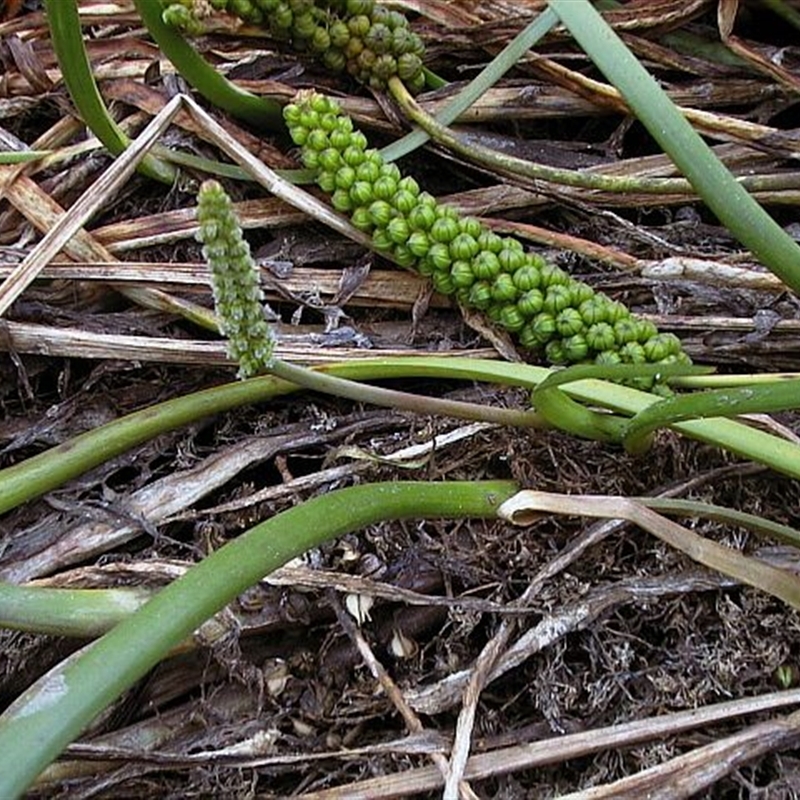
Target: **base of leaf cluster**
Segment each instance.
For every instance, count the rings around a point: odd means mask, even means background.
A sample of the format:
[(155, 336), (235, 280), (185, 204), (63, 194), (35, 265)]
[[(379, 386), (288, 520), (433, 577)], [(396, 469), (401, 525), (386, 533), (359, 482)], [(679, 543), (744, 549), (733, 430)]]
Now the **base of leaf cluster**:
[[(354, 226), (371, 235), (374, 247), (400, 264), (430, 278), (436, 291), (453, 296), (463, 305), (484, 312), (497, 326), (512, 333), (523, 349), (542, 350), (549, 363), (648, 364), (691, 363), (676, 335), (659, 332), (653, 324), (632, 314), (629, 309), (532, 253), (527, 253), (515, 238), (498, 236), (475, 218), (461, 215), (451, 207), (439, 203), (410, 177), (403, 177), (396, 165), (385, 162), (377, 150), (368, 148), (366, 139), (333, 99), (305, 90), (284, 111), (284, 117), (294, 142), (301, 147), (304, 165), (318, 170), (317, 184), (330, 195), (335, 209), (349, 215)], [(642, 388), (650, 388), (654, 379), (646, 378), (635, 381)]]

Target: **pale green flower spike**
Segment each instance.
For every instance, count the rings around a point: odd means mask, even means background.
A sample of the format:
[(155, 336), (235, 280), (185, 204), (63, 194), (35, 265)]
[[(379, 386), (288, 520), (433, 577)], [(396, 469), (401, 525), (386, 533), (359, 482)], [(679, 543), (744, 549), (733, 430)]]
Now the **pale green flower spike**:
[(269, 371), (273, 364), (274, 332), (264, 316), (264, 296), (259, 284), (258, 269), (254, 262), (228, 195), (218, 181), (208, 180), (199, 189), (197, 213), (199, 225), (197, 237), (203, 244), (203, 252), (211, 272), (215, 304), (222, 332), (229, 339), (228, 352), (231, 358), (239, 363), (238, 376), (243, 379)]

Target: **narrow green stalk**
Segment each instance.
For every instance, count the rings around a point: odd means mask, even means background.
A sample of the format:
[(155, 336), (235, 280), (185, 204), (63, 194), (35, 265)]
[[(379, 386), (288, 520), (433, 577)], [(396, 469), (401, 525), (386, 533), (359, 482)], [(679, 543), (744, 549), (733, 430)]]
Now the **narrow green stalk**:
[[(558, 23), (558, 18), (552, 10), (548, 8), (541, 13), (519, 34), (469, 83), (434, 117), (440, 125), (446, 126), (452, 123), (481, 97), (485, 92), (499, 81), (517, 62), (530, 49)], [(388, 162), (394, 161), (424, 145), (430, 138), (427, 132), (417, 129), (381, 150), (382, 157)]]
[(517, 176), (531, 180), (546, 181), (560, 185), (619, 193), (676, 194), (684, 195), (692, 192), (692, 184), (684, 178), (658, 178), (650, 179), (631, 176), (616, 176), (577, 170), (559, 169), (527, 160), (491, 149), (473, 141), (464, 140), (424, 110), (416, 101), (398, 79), (392, 78), (389, 82), (390, 91), (406, 116), (423, 130), (434, 141), (471, 162), (506, 175)]
[[(77, 590), (6, 584), (0, 582), (0, 627), (50, 634), (86, 638), (101, 635), (136, 611), (154, 593), (137, 588)], [(661, 513), (705, 519), (748, 530), (768, 540), (776, 540), (795, 547), (800, 546), (800, 532), (791, 527), (756, 515), (717, 505), (680, 498), (666, 498), (645, 496), (633, 498), (636, 502)]]
[(29, 631), (60, 636), (91, 637), (101, 635), (136, 611), (152, 596), (152, 591), (136, 588), (95, 589), (71, 589), (34, 586), (20, 586), (0, 581), (0, 628)]
[(800, 380), (790, 380), (730, 389), (719, 389), (670, 397), (641, 411), (624, 426), (623, 442), (627, 451), (633, 453), (644, 452), (654, 431), (681, 421), (711, 417), (728, 417), (756, 413), (772, 413), (800, 408)]
[(606, 77), (621, 93), (630, 107), (654, 138), (692, 184), (699, 195), (731, 233), (795, 292), (800, 292), (800, 247), (747, 192), (718, 159), (677, 109), (655, 80), (642, 66), (588, 0), (549, 0), (549, 4), (580, 45)]
[(512, 427), (537, 428), (549, 427), (542, 416), (531, 410), (484, 406), (467, 402), (422, 396), (352, 381), (276, 359), (269, 372), (278, 378), (289, 381), (302, 388), (356, 401), (422, 414), (493, 423)]
[(790, 527), (756, 515), (721, 506), (679, 498), (645, 497), (631, 498), (638, 503), (661, 513), (680, 516), (695, 517), (740, 527), (749, 530), (766, 539), (775, 539), (785, 544), (796, 547), (800, 546), (800, 532)]
[[(163, 433), (212, 415), (297, 391), (297, 385), (273, 376), (263, 376), (246, 381), (230, 383), (143, 409), (82, 434), (13, 466), (0, 470), (0, 514), (58, 487), (89, 470)], [(352, 361), (324, 366), (319, 372), (352, 381), (383, 380), (423, 377), (496, 383), (533, 389), (553, 371), (542, 367), (465, 358), (433, 357), (395, 357)], [(717, 418), (676, 423), (672, 428), (680, 433), (766, 465), (791, 477), (800, 478), (800, 448), (788, 441), (732, 420)], [(572, 398), (630, 416), (661, 400), (659, 396), (609, 382), (590, 379), (572, 382), (563, 389)]]
[[(216, 107), (263, 130), (284, 131), (280, 104), (270, 98), (263, 98), (241, 89), (229, 81), (203, 58), (176, 30), (164, 23), (161, 16), (163, 9), (160, 0), (134, 0), (135, 7), (150, 34), (163, 53), (171, 62), (186, 81)], [(66, 0), (49, 0), (55, 5)]]
[(12, 151), (0, 152), (0, 165), (11, 165), (22, 164), (45, 158), (52, 155), (53, 151), (48, 150), (44, 151), (36, 151), (27, 150), (23, 151)]
[(0, 717), (0, 798), (18, 798), (42, 771), (106, 707), (144, 675), (172, 649), (240, 593), (294, 557), (333, 538), (384, 520), (415, 518), (495, 518), (498, 507), (518, 490), (515, 483), (504, 481), (443, 483), (401, 482), (351, 487), (319, 496), (263, 522), (208, 556), (91, 646), (61, 664), (30, 687)]
[[(45, 0), (45, 8), (53, 47), (61, 69), (62, 78), (79, 113), (87, 126), (109, 151), (113, 155), (119, 155), (129, 146), (130, 141), (111, 116), (97, 87), (85, 47), (76, 0)], [(145, 155), (139, 166), (142, 173), (170, 185), (176, 181), (177, 172), (172, 166), (150, 155)]]
[[(202, 418), (297, 391), (303, 385), (312, 390), (423, 414), (487, 421), (506, 425), (539, 426), (542, 419), (532, 411), (486, 407), (477, 404), (424, 397), (373, 386), (367, 386), (337, 377), (338, 368), (333, 365), (318, 371), (277, 362), (274, 376), (263, 376), (217, 387), (170, 400), (133, 413), (82, 434), (13, 466), (0, 470), (0, 514), (56, 488), (86, 471), (167, 431), (176, 429)], [(375, 371), (357, 369), (354, 375), (379, 380), (385, 377), (412, 377), (418, 358), (394, 360), (400, 373), (384, 373), (384, 360), (371, 360)], [(447, 378), (446, 368), (440, 376)]]

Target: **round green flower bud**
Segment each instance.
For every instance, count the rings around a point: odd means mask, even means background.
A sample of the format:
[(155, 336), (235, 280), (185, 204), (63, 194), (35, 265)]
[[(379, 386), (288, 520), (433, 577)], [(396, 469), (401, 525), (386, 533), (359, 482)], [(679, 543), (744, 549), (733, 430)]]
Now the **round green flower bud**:
[(405, 84), (411, 94), (414, 95), (418, 94), (424, 90), (426, 86), (426, 77), (425, 72), (421, 70), (413, 77), (405, 80)]
[(382, 156), (378, 153), (380, 164), (380, 176), (390, 178), (399, 184), (402, 178), (402, 174), (396, 164), (392, 163), (384, 163), (382, 160)]
[(491, 287), (489, 283), (485, 281), (477, 281), (470, 287), (467, 299), (467, 305), (478, 310), (487, 310), (493, 301), (492, 296)]
[(504, 246), (497, 254), (501, 267), (503, 271), (513, 275), (516, 271), (524, 266), (526, 261), (524, 253)]
[(342, 189), (336, 189), (331, 196), (331, 203), (336, 210), (344, 213), (353, 211), (354, 205), (347, 191)]
[(375, 0), (347, 0), (347, 16), (351, 17), (357, 14), (364, 14), (369, 17), (375, 9)]
[(592, 297), (585, 300), (579, 305), (578, 309), (585, 323), (589, 326), (601, 323), (607, 323), (608, 319), (608, 306), (610, 302), (606, 296), (596, 292)]
[(369, 16), (373, 13), (374, 7), (374, 0), (347, 0), (347, 16), (364, 15)]
[(310, 169), (316, 169), (318, 166), (319, 153), (317, 150), (304, 148), (302, 153), (301, 160), (304, 165)]
[(385, 228), (396, 213), (392, 207), (388, 202), (381, 200), (376, 200), (369, 205), (369, 211), (375, 225), (381, 228)]
[(416, 271), (423, 277), (431, 277), (435, 271), (435, 266), (432, 261), (426, 257), (419, 258), (415, 266)]
[(400, 177), (398, 181), (398, 191), (406, 191), (413, 195), (415, 198), (419, 196), (420, 192), (420, 188), (416, 180), (413, 177), (408, 176), (404, 177)]
[(435, 201), (434, 204), (437, 219), (449, 219), (458, 223), (460, 216), (456, 210), (452, 206), (441, 204)]
[(321, 152), (329, 147), (329, 141), (327, 133), (320, 129), (319, 127), (316, 127), (310, 131), (308, 139), (306, 143), (306, 148), (317, 152)]
[(503, 249), (503, 239), (492, 231), (484, 230), (478, 237), (477, 241), (482, 250), (497, 254)]
[(392, 31), (388, 26), (380, 23), (377, 23), (372, 25), (364, 37), (365, 45), (379, 55), (381, 55), (389, 52), (392, 41)]
[[(509, 237), (503, 237), (503, 249), (509, 249), (521, 253), (525, 253), (522, 243), (516, 239)], [(526, 260), (535, 264), (533, 265), (539, 267), (545, 262), (540, 257), (533, 254), (526, 254)]]
[(370, 15), (373, 23), (387, 24), (386, 23), (390, 14), (389, 9), (382, 5), (375, 5)]
[(186, 6), (175, 3), (170, 5), (163, 9), (161, 16), (162, 20), (165, 24), (178, 30), (184, 31), (190, 35), (195, 35), (201, 31), (202, 27), (196, 18)]
[(472, 262), (474, 272), (477, 278), (481, 280), (492, 280), (501, 272), (499, 261), (496, 255), (488, 250), (481, 250), (475, 257)]
[(394, 244), (406, 244), (411, 233), (405, 218), (398, 216), (391, 219), (386, 229), (387, 234)]
[(577, 308), (584, 302), (595, 296), (595, 291), (589, 285), (579, 281), (571, 279), (569, 283), (573, 291), (573, 305)]
[(417, 263), (417, 258), (405, 244), (396, 244), (392, 250), (392, 254), (395, 261), (402, 267), (407, 269), (412, 267)]
[(338, 128), (330, 132), (329, 137), (330, 145), (341, 153), (343, 153), (351, 143), (351, 133), (345, 130)]
[(381, 158), (376, 149), (367, 149), (368, 145), (368, 142), (365, 135), (361, 131), (356, 130), (352, 131), (350, 139), (351, 145), (365, 152), (365, 160), (374, 160), (380, 163)]
[(570, 362), (564, 347), (564, 343), (560, 340), (554, 340), (547, 343), (545, 347), (545, 357), (551, 364), (558, 365), (565, 364)]
[[(585, 336), (587, 343), (592, 350), (600, 352), (613, 349), (616, 345), (616, 340), (613, 327), (609, 324), (605, 322), (597, 322), (588, 326)], [(581, 315), (585, 323), (585, 318), (582, 313)]]
[(435, 290), (441, 294), (447, 295), (451, 295), (457, 290), (453, 283), (449, 272), (445, 272), (435, 271), (432, 276), (432, 284)]
[(595, 363), (599, 365), (616, 365), (622, 363), (622, 359), (618, 351), (613, 349), (609, 349), (598, 353), (594, 360)]
[(511, 305), (515, 304), (519, 294), (518, 290), (514, 284), (511, 276), (507, 273), (500, 272), (495, 278), (492, 284), (492, 294), (493, 300), (497, 303)]
[(302, 39), (310, 39), (314, 34), (317, 28), (316, 21), (311, 13), (306, 12), (301, 14), (295, 15), (292, 26), (292, 30), (294, 37)]
[(584, 336), (579, 333), (565, 338), (562, 343), (564, 356), (569, 363), (579, 363), (585, 361), (589, 353), (589, 347)]
[(564, 285), (568, 283), (570, 279), (568, 274), (563, 270), (553, 264), (545, 263), (540, 268), (542, 284), (544, 288), (557, 285)]
[(347, 26), (351, 36), (359, 38), (363, 40), (369, 32), (372, 24), (369, 16), (362, 14), (353, 14), (347, 20)]
[(511, 332), (516, 332), (522, 329), (526, 322), (525, 318), (519, 311), (515, 305), (505, 305), (502, 308), (498, 321), (503, 328)]
[(385, 24), (392, 30), (408, 26), (408, 22), (405, 17), (401, 12), (390, 10), (385, 22)]
[(631, 316), (617, 320), (614, 324), (614, 331), (617, 344), (620, 348), (624, 344), (638, 341), (639, 329), (638, 322)]
[(542, 311), (544, 298), (543, 293), (537, 289), (530, 289), (521, 294), (517, 302), (517, 306), (521, 314), (527, 319), (531, 319), (537, 314)]
[(372, 72), (378, 57), (373, 51), (365, 47), (358, 56), (356, 60), (357, 67), (360, 71), (359, 76), (362, 81)]
[(655, 325), (650, 321), (637, 318), (638, 332), (637, 341), (641, 344), (643, 344), (652, 338), (658, 335), (658, 331)]
[(379, 199), (388, 201), (393, 198), (397, 190), (397, 181), (390, 177), (386, 176), (381, 176), (373, 183), (373, 191), (376, 198)]
[(458, 223), (460, 233), (468, 235), (477, 240), (485, 230), (480, 221), (474, 217), (467, 216), (459, 218)]
[(334, 173), (337, 171), (342, 164), (341, 156), (339, 151), (332, 147), (329, 147), (319, 153), (318, 163), (321, 169)]
[(420, 202), (421, 196), (418, 199), (418, 204), (408, 215), (408, 221), (411, 228), (417, 231), (429, 231), (436, 220), (435, 210), (429, 205)]
[(336, 188), (348, 190), (352, 187), (356, 179), (356, 172), (352, 167), (345, 165), (338, 169), (335, 175)]
[(609, 299), (606, 309), (607, 321), (612, 324), (613, 324), (620, 320), (629, 318), (631, 315), (630, 310), (623, 304), (617, 301), (613, 301)]
[(418, 34), (411, 32), (411, 39), (410, 48), (409, 52), (411, 52), (421, 57), (424, 55), (425, 49), (424, 43)]
[(360, 180), (356, 180), (349, 190), (350, 197), (354, 206), (366, 206), (373, 202), (374, 198), (372, 183), (368, 181)]
[(346, 57), (343, 51), (339, 48), (331, 47), (322, 53), (322, 63), (332, 72), (336, 73), (343, 72), (346, 67)]
[(326, 170), (318, 173), (316, 180), (317, 185), (325, 192), (329, 194), (333, 192), (336, 188), (336, 172)]
[[(318, 54), (323, 54), (330, 50), (331, 44), (329, 33), (323, 28), (317, 27), (312, 35), (309, 46), (312, 51)], [(342, 66), (344, 66), (344, 58), (342, 53)]]
[[(288, 3), (279, 3), (277, 8), (273, 12), (269, 19), (270, 26), (278, 33), (282, 31), (286, 32), (291, 28), (294, 21), (294, 15)], [(237, 17), (242, 15), (236, 13), (235, 9), (235, 0), (231, 0), (231, 10)]]
[(379, 55), (372, 69), (372, 77), (382, 83), (388, 81), (392, 76), (396, 75), (398, 69), (396, 59), (390, 54), (387, 53)]
[(496, 325), (499, 325), (499, 322), (504, 306), (493, 302), (483, 313), (488, 319), (490, 321)]
[(366, 158), (366, 155), (363, 150), (350, 144), (342, 153), (342, 159), (346, 165), (356, 168), (365, 162)]
[(513, 274), (513, 279), (515, 284), (520, 291), (524, 292), (529, 290), (538, 288), (541, 283), (540, 269), (532, 264), (527, 263), (517, 269)]
[(379, 228), (372, 233), (372, 243), (374, 248), (380, 252), (385, 252), (391, 250), (395, 244), (389, 236), (387, 230)]
[(423, 66), (421, 58), (414, 53), (408, 52), (404, 52), (397, 57), (396, 64), (396, 71), (400, 78), (405, 81), (412, 79), (421, 72)]
[(351, 223), (358, 229), (365, 232), (373, 231), (374, 226), (368, 208), (364, 207), (359, 207), (352, 210)]
[(538, 314), (530, 323), (532, 331), (536, 339), (539, 344), (544, 344), (553, 338), (556, 332), (555, 319), (553, 315), (544, 311)]
[(418, 230), (411, 233), (406, 243), (410, 251), (416, 256), (420, 258), (426, 256), (431, 246), (431, 242), (427, 234), (423, 231)]
[(662, 333), (653, 336), (642, 344), (647, 361), (651, 363), (655, 363), (663, 361), (671, 356), (677, 356), (681, 351), (681, 343), (676, 335), (669, 333)]
[(518, 340), (521, 347), (528, 350), (532, 350), (538, 348), (541, 344), (535, 333), (532, 322), (528, 321), (518, 332)]
[(340, 20), (336, 20), (330, 24), (328, 31), (332, 46), (341, 49), (345, 48), (350, 38), (350, 32), (346, 23)]
[(550, 284), (546, 291), (544, 301), (544, 309), (554, 315), (572, 305), (572, 293), (569, 287), (564, 284)]
[(301, 14), (308, 11), (314, 7), (314, 3), (313, 0), (288, 0), (289, 5), (294, 14)]
[(442, 217), (435, 221), (430, 230), (430, 236), (435, 241), (448, 244), (458, 235), (458, 225), (456, 221), (448, 217)]
[[(303, 104), (301, 107), (301, 112), (299, 124), (311, 130), (317, 128), (319, 124), (320, 112), (312, 108), (310, 104)], [(328, 113), (327, 106), (326, 106), (324, 111), (320, 113)], [(316, 104), (316, 97), (314, 101)]]
[(468, 289), (475, 282), (475, 278), (470, 261), (456, 260), (452, 263), (450, 271), (454, 286), (458, 289)]
[(288, 127), (291, 128), (300, 125), (301, 113), (302, 113), (300, 107), (295, 103), (288, 103), (283, 110), (283, 117)]
[(433, 265), (436, 270), (449, 272), (452, 262), (447, 244), (438, 242), (432, 244), (428, 251), (426, 257)]
[(342, 50), (347, 60), (347, 68), (349, 73), (354, 75), (357, 68), (356, 60), (364, 48), (364, 44), (361, 38), (352, 36)]
[(578, 334), (585, 330), (584, 323), (582, 317), (577, 309), (573, 307), (568, 307), (559, 312), (556, 316), (556, 329), (559, 335), (565, 338)]
[(635, 364), (640, 363), (646, 363), (647, 360), (643, 346), (637, 342), (633, 341), (625, 344), (618, 350), (623, 363), (631, 363)]
[(411, 30), (406, 26), (397, 27), (393, 30), (392, 35), (391, 52), (399, 57), (408, 54), (414, 54), (416, 42)]
[(399, 189), (393, 196), (390, 201), (400, 214), (406, 215), (410, 213), (417, 203), (417, 198), (412, 192), (404, 189)]
[(357, 181), (365, 181), (373, 184), (380, 178), (380, 166), (371, 160), (366, 160), (356, 168)]
[(480, 249), (476, 239), (469, 234), (465, 233), (459, 233), (450, 243), (450, 252), (454, 259), (459, 259), (468, 260), (474, 257), (478, 253)]

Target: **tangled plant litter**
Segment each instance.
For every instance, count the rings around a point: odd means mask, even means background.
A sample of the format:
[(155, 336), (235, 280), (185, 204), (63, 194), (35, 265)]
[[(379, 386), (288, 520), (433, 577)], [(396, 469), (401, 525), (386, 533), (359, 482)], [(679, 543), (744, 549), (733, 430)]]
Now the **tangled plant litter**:
[[(231, 354), (240, 361), (240, 366), (243, 375), (283, 368), (273, 357), (272, 350), (271, 332), (265, 329), (265, 321), (259, 307), (258, 313), (243, 316), (241, 325), (237, 326), (226, 323), (225, 331), (231, 340)], [(399, 261), (404, 251), (393, 252), (394, 248), (403, 245), (408, 246), (408, 239), (404, 238), (406, 232), (403, 228), (403, 222), (394, 222), (400, 215), (390, 211), (387, 220), (384, 206), (379, 206), (372, 210), (374, 199), (366, 208), (368, 212), (374, 210), (376, 222), (371, 220), (372, 227), (367, 229), (372, 236), (377, 249), (385, 253), (393, 255)], [(414, 266), (423, 261), (436, 244), (442, 244), (446, 246), (447, 254), (440, 248), (434, 251), (434, 256), (437, 252), (441, 257), (422, 266), (422, 271), (429, 271), (430, 277), (442, 287), (451, 290), (444, 292), (453, 295), (458, 295), (458, 287), (447, 286), (447, 278), (452, 278), (452, 262), (457, 259), (452, 258), (458, 253), (450, 253), (450, 249), (456, 237), (450, 238), (445, 234), (442, 241), (430, 236), (427, 242), (417, 241), (419, 251), (428, 247), (423, 255), (418, 256), (412, 252), (415, 257)], [(568, 347), (564, 341), (572, 336), (582, 335), (585, 341), (588, 334), (588, 328), (582, 329), (579, 333), (572, 333), (568, 325), (569, 319), (565, 317), (562, 321), (562, 329), (556, 329), (556, 334), (546, 341), (536, 340), (535, 344), (537, 348), (544, 344), (546, 354), (558, 363), (566, 363), (572, 360), (566, 356), (573, 356), (578, 361), (582, 361), (590, 354), (588, 344), (585, 353), (583, 349), (583, 344), (580, 340), (572, 341)], [(483, 310), (498, 324), (515, 334), (519, 334), (523, 328), (517, 328), (517, 322), (514, 318), (512, 312), (508, 310), (510, 303), (504, 304), (509, 298), (502, 292), (502, 286), (491, 295), (492, 303), (481, 309), (486, 300), (476, 295), (479, 302), (474, 303), (473, 307)], [(549, 377), (541, 373), (537, 373), (537, 379), (540, 383), (538, 400), (557, 398), (562, 390), (558, 386), (565, 385), (576, 378), (564, 378), (563, 383), (559, 383), (557, 378), (548, 384)], [(245, 273), (244, 266), (247, 260), (246, 248), (240, 235), (237, 244), (231, 245), (230, 249), (223, 251), (216, 251), (217, 256), (232, 256), (232, 261), (239, 264), (242, 268), (241, 273)], [(637, 436), (648, 435), (654, 426), (654, 420), (658, 420), (658, 415), (653, 413), (647, 414), (643, 411), (643, 416), (639, 421), (639, 425), (628, 429), (628, 434)], [(646, 381), (652, 380), (654, 375), (671, 372), (669, 363), (666, 367), (660, 367), (648, 368), (654, 371), (648, 374), (646, 369), (636, 378), (629, 374), (627, 380), (636, 380), (639, 385), (646, 385)], [(242, 296), (247, 302), (252, 302), (256, 306), (260, 306), (262, 299), (257, 283), (252, 283), (250, 287)], [(682, 408), (672, 407), (672, 421), (679, 420), (689, 420), (691, 425), (691, 418), (698, 413), (697, 409), (690, 411)], [(730, 395), (728, 400), (723, 400), (718, 413), (736, 413), (735, 404), (729, 400), (734, 396)], [(653, 398), (646, 395), (636, 394), (630, 396), (636, 398), (636, 402), (653, 405)], [(436, 220), (445, 219), (455, 222), (461, 222), (446, 211), (442, 211)], [(488, 245), (491, 239), (484, 235), (485, 231), (475, 229), (473, 238), (484, 236), (484, 244)], [(613, 401), (609, 401), (609, 406), (628, 414), (633, 413), (632, 409), (622, 409), (622, 402), (615, 406)], [(523, 383), (527, 368), (521, 367), (517, 374), (517, 381)], [(391, 175), (379, 175), (375, 180), (384, 177), (394, 178), (398, 183), (405, 180), (393, 172)], [(633, 365), (639, 360), (639, 351), (635, 350), (634, 354), (627, 352)], [(489, 261), (491, 270), (494, 270), (494, 262), (482, 256), (479, 269), (485, 268), (484, 261)], [(611, 441), (617, 441), (619, 435), (624, 435), (625, 428), (621, 428), (611, 437)], [(541, 283), (542, 271), (547, 274), (548, 267), (536, 265), (539, 271), (538, 279)], [(252, 354), (252, 359), (248, 349), (254, 343), (260, 343), (261, 350), (256, 349)], [(694, 430), (701, 430), (704, 426), (710, 431), (715, 429), (714, 425), (705, 426), (698, 423)], [(638, 334), (635, 343), (644, 347), (645, 342), (649, 342), (651, 337), (642, 342)], [(214, 255), (214, 242), (210, 240), (207, 244), (210, 249), (210, 255)], [(468, 305), (469, 296), (462, 293), (460, 300)], [(503, 248), (515, 252), (519, 252), (515, 245), (509, 245)], [(792, 407), (786, 404), (787, 400), (783, 400), (774, 407)], [(224, 201), (217, 191), (216, 198), (220, 202), (220, 207), (224, 206)], [(231, 226), (221, 226), (216, 230), (229, 231)], [(616, 360), (611, 357), (604, 357), (600, 363)], [(596, 397), (583, 397), (586, 402), (596, 401)], [(440, 267), (447, 259), (451, 259), (448, 267)], [(292, 5), (299, 9), (303, 7), (303, 3), (299, 2)], [(423, 229), (422, 233), (430, 233), (434, 224), (429, 228)], [(599, 350), (593, 354), (596, 358), (606, 350)], [(672, 424), (662, 418), (657, 424)], [(471, 235), (473, 231), (468, 230), (460, 231), (456, 234), (467, 233)], [(473, 277), (470, 289), (479, 281)], [(519, 308), (520, 298), (515, 298), (515, 306)], [(618, 344), (616, 334), (613, 342), (615, 349)], [(365, 395), (346, 395), (364, 399)], [(222, 295), (218, 291), (217, 296), (218, 306)], [(761, 438), (761, 444), (764, 445), (770, 440)], [(548, 326), (546, 321), (541, 323), (547, 332)], [(675, 352), (675, 361), (683, 360)], [(492, 248), (488, 246), (487, 251), (496, 255), (499, 253), (493, 253)], [(522, 309), (531, 310), (528, 305), (523, 304)], [(294, 373), (295, 378), (301, 378), (301, 373)], [(212, 220), (207, 231), (215, 226)], [(413, 197), (418, 198), (424, 193), (420, 192)], [(384, 202), (388, 202), (394, 198), (394, 194)], [(446, 368), (442, 366), (442, 374), (446, 374)], [(302, 41), (304, 37), (300, 35), (297, 42)], [(589, 337), (593, 342), (601, 339)], [(558, 302), (554, 299), (553, 303), (554, 309)], [(461, 275), (461, 279), (468, 280), (465, 275)], [(409, 231), (409, 240), (412, 233), (417, 231)], [(324, 150), (317, 155), (318, 160)], [(358, 209), (348, 209), (349, 213)], [(586, 325), (587, 320), (583, 318), (583, 324)], [(500, 374), (503, 370), (497, 370), (496, 374)], [(397, 208), (393, 206), (393, 211), (398, 212)], [(251, 342), (245, 341), (250, 336)], [(626, 360), (621, 355), (619, 360)], [(558, 418), (558, 411), (553, 418)], [(598, 334), (605, 331), (594, 331)], [(549, 284), (545, 289), (549, 292)], [(611, 370), (607, 376), (613, 375)], [(573, 303), (576, 298), (570, 298)], [(786, 387), (790, 392), (792, 387)], [(586, 430), (592, 431), (591, 426)], [(345, 4), (338, 4), (341, 8)], [(377, 200), (384, 199), (377, 196)], [(214, 236), (208, 238), (213, 241)], [(671, 374), (680, 374), (679, 371)], [(334, 172), (338, 174), (339, 168)], [(623, 377), (623, 372), (618, 374)], [(314, 156), (308, 156), (313, 160)], [(381, 191), (389, 191), (385, 188)], [(533, 321), (533, 315), (529, 321)], [(690, 426), (685, 430), (691, 430)], [(238, 6), (243, 8), (244, 4)], [(385, 167), (386, 163), (380, 166)], [(631, 400), (632, 405), (636, 404)], [(327, 4), (317, 4), (321, 6)], [(238, 339), (238, 343), (233, 342)]]

